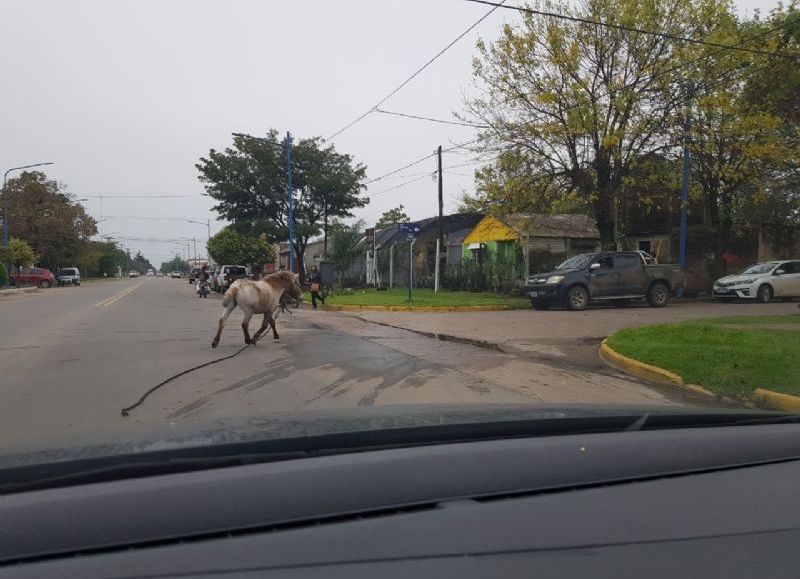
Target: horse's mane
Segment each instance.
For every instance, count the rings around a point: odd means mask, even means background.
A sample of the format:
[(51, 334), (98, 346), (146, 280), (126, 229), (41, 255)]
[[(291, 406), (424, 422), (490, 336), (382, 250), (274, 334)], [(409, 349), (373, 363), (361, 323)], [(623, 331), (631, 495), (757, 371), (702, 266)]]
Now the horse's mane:
[(284, 284), (289, 285), (294, 283), (296, 275), (288, 271), (279, 271), (265, 276), (264, 281), (272, 281), (278, 284)]

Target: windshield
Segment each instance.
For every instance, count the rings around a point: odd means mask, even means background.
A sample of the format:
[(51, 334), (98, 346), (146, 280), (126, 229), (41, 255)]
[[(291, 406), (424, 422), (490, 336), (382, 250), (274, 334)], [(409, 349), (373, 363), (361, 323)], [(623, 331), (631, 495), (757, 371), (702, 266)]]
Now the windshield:
[(775, 263), (762, 263), (751, 266), (747, 268), (741, 272), (742, 275), (753, 274), (759, 274), (768, 273), (774, 269), (778, 265)]
[[(797, 144), (800, 137), (800, 32), (797, 2), (680, 0), (680, 6), (630, 0), (562, 2), (430, 1), (72, 0), (3, 0), (0, 4), (0, 77), (5, 83), (0, 124), (0, 459), (14, 455), (63, 459), (187, 446), (219, 446), (229, 439), (321, 435), (346, 423), (359, 431), (470, 420), (496, 406), (532, 409), (523, 419), (538, 420), (541, 408), (593, 412), (601, 407), (629, 415), (631, 409), (766, 409), (800, 396), (800, 289), (794, 267), (772, 276), (775, 264), (800, 259)], [(641, 377), (637, 363), (661, 368), (672, 386)], [(748, 284), (724, 279), (744, 269), (744, 275), (770, 273)], [(683, 147), (692, 163), (683, 182)], [(541, 3), (551, 16), (525, 12)], [(705, 175), (725, 176), (721, 186)]]
[(559, 270), (578, 269), (582, 269), (588, 266), (590, 262), (595, 256), (597, 254), (583, 254), (574, 256), (559, 264), (555, 269)]

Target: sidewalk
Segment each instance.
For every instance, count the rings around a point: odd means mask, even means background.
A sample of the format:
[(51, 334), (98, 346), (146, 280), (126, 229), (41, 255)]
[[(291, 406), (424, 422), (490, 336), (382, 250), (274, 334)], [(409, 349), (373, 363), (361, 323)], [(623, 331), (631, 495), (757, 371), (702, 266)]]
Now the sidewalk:
[(797, 313), (797, 303), (756, 304), (752, 303), (727, 303), (688, 301), (675, 301), (663, 308), (652, 308), (644, 304), (632, 304), (628, 307), (612, 307), (602, 306), (579, 312), (560, 310), (536, 311), (532, 310), (456, 313), (362, 312), (356, 315), (363, 320), (409, 330), (432, 336), (446, 336), (462, 340), (493, 344), (500, 350), (510, 353), (523, 353), (546, 363), (553, 363), (586, 370), (598, 371), (606, 367), (597, 353), (602, 340), (619, 329), (686, 320), (741, 315), (776, 315)]
[(40, 291), (38, 287), (24, 287), (20, 288), (12, 287), (7, 289), (0, 287), (0, 296), (8, 295), (12, 295), (26, 293), (36, 293)]

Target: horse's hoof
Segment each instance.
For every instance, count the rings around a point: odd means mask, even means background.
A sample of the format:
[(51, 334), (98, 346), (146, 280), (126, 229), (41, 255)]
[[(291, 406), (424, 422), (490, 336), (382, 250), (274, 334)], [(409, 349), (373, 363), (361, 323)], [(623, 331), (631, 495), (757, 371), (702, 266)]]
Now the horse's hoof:
[(212, 342), (211, 346), (213, 350), (214, 349), (217, 348), (218, 344), (218, 342)]

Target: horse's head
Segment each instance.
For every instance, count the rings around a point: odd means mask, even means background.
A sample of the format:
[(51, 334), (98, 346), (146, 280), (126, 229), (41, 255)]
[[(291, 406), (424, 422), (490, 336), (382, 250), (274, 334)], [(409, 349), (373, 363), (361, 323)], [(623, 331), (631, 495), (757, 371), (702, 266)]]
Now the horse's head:
[(298, 304), (302, 302), (303, 296), (302, 286), (301, 288), (299, 274), (294, 274), (293, 276), (294, 278), (290, 286), (287, 290), (287, 292), (291, 298), (295, 300)]

